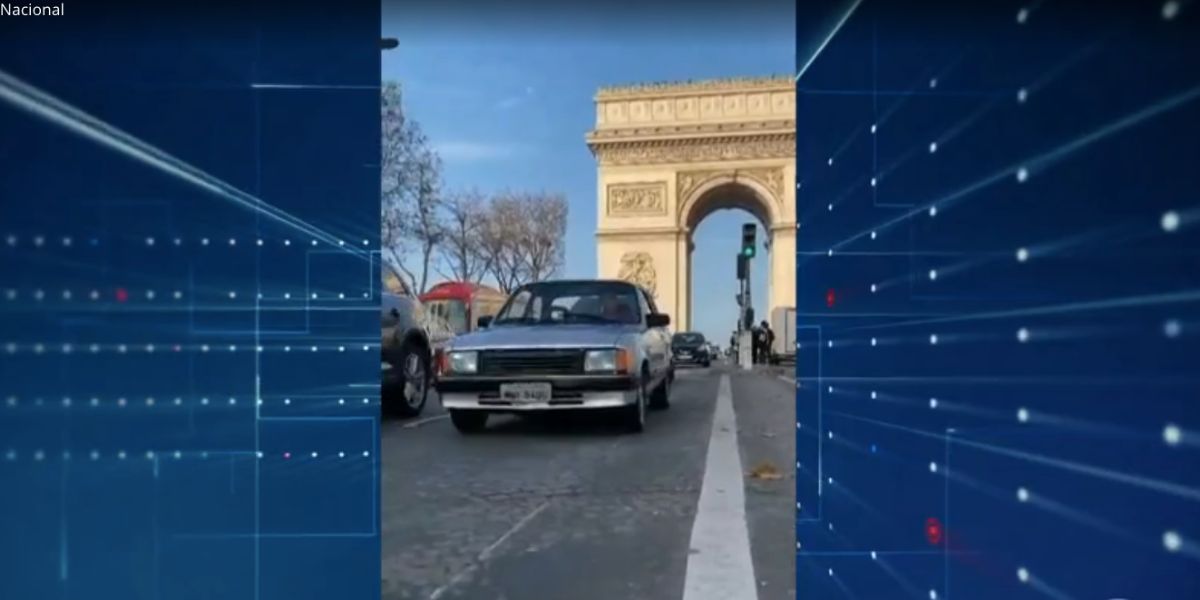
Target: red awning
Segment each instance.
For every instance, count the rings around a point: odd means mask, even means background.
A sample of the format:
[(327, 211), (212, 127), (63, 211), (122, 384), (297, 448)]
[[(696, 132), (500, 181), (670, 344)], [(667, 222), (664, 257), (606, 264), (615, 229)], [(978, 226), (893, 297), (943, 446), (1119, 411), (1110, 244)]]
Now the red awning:
[(419, 298), (423, 302), (428, 302), (440, 300), (460, 300), (467, 302), (477, 296), (488, 296), (503, 297), (501, 292), (488, 286), (466, 282), (444, 282), (435, 285)]

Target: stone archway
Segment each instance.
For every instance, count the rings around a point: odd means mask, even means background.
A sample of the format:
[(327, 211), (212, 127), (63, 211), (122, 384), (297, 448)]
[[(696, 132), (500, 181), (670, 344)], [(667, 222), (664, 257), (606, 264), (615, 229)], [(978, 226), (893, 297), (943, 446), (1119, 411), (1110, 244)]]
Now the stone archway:
[[(795, 88), (791, 76), (629, 86), (601, 89), (596, 97), (597, 121), (586, 140), (598, 163), (597, 257), (599, 277), (636, 280), (654, 291), (659, 308), (671, 314), (678, 330), (691, 328), (691, 233), (708, 214), (723, 208), (742, 208), (757, 217), (770, 239), (767, 314), (758, 318), (769, 318), (776, 308), (795, 307)], [(732, 290), (735, 282), (735, 248), (731, 248), (729, 263), (710, 267), (728, 271)]]

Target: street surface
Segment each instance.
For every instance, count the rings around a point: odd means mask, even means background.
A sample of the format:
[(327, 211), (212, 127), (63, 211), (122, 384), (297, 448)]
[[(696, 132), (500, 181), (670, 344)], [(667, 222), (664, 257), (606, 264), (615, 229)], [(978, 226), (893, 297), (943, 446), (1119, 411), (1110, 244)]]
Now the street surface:
[(794, 510), (794, 384), (772, 373), (738, 371), (719, 363), (708, 369), (680, 369), (673, 389), (670, 410), (650, 412), (645, 433), (624, 433), (618, 421), (588, 411), (534, 418), (493, 416), (485, 433), (468, 436), (457, 434), (434, 396), (419, 418), (382, 422), (382, 586), (384, 599), (577, 600), (782, 600), (795, 597)]

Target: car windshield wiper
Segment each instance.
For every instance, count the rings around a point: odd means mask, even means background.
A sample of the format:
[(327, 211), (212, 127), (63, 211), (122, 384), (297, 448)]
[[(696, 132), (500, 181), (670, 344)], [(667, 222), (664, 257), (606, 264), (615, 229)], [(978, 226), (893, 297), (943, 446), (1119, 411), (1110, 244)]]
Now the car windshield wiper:
[(588, 313), (567, 313), (565, 320), (575, 319), (599, 323), (622, 323), (622, 321)]
[(530, 324), (537, 323), (537, 321), (528, 317), (514, 317), (512, 318), (504, 318), (493, 321), (492, 325), (515, 324)]

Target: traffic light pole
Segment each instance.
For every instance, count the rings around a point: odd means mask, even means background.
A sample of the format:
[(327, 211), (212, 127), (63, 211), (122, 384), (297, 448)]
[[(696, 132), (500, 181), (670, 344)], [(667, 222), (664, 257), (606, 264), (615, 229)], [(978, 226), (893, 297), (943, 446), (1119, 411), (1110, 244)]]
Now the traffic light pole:
[(738, 365), (744, 369), (751, 369), (753, 365), (753, 313), (751, 291), (751, 275), (750, 260), (756, 255), (756, 239), (757, 225), (753, 223), (743, 224), (742, 235), (742, 246), (738, 256), (739, 301), (738, 322)]

